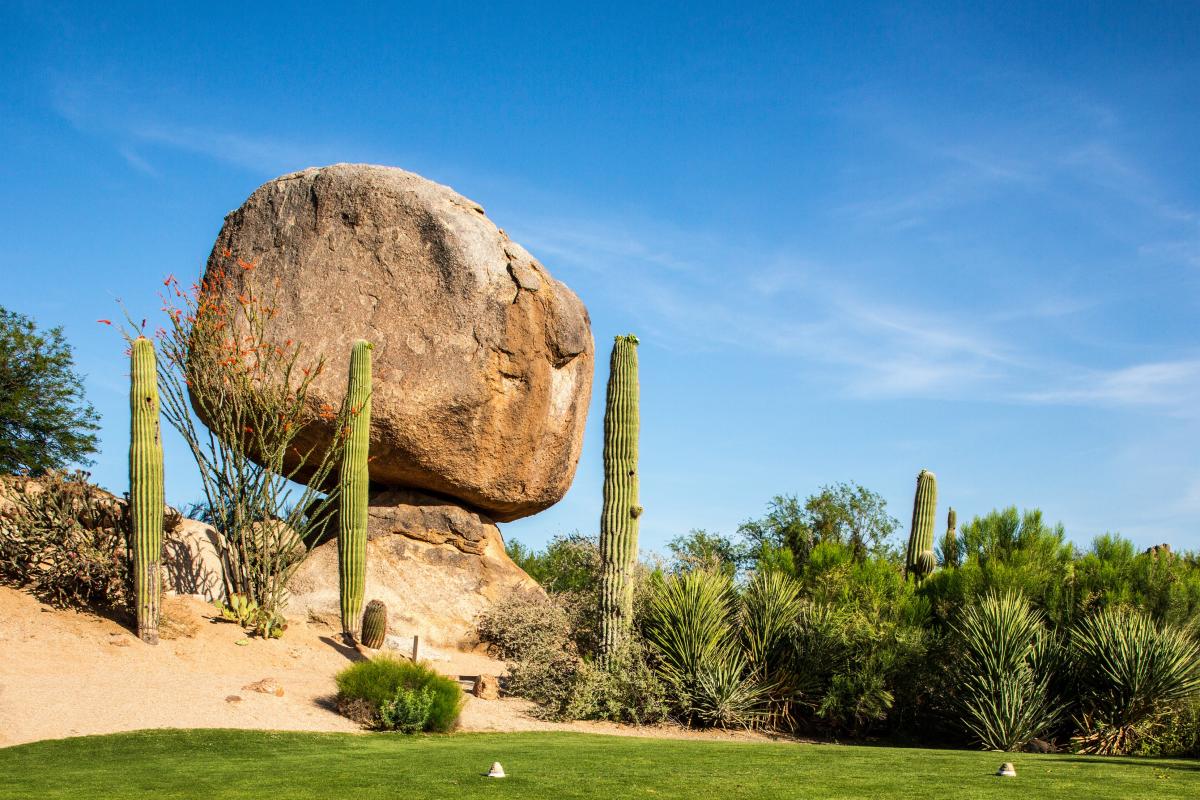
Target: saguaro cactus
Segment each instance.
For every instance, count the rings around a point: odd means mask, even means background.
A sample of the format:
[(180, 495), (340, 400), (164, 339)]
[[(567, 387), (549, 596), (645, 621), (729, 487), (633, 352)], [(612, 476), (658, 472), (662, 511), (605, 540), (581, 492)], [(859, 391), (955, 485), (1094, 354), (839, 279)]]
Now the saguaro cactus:
[(152, 341), (139, 336), (131, 345), (131, 435), (129, 456), (130, 512), (138, 637), (149, 644), (157, 644), (161, 580), (161, 561), (164, 508), (163, 455), (159, 416), (160, 404), (157, 385), (156, 357)]
[(932, 571), (934, 563), (933, 551), (934, 531), (937, 496), (936, 475), (926, 470), (921, 470), (917, 478), (917, 485), (914, 500), (913, 516), (906, 556), (906, 571), (920, 580)]
[(942, 556), (943, 566), (956, 567), (959, 563), (959, 551), (956, 527), (956, 511), (950, 507), (947, 517), (947, 529), (942, 542)]
[(604, 464), (603, 508), (600, 526), (601, 576), (601, 658), (606, 661), (625, 638), (632, 624), (633, 587), (632, 576), (637, 562), (639, 518), (642, 512), (638, 497), (639, 388), (638, 379), (637, 336), (616, 336), (611, 355), (604, 424), (603, 460)]
[(344, 447), (340, 473), (339, 524), (338, 553), (341, 620), (344, 634), (349, 640), (358, 641), (361, 631), (361, 617), (365, 586), (365, 574), (369, 478), (368, 463), (369, 433), (371, 418), (371, 343), (360, 339), (354, 344), (351, 355), (346, 401), (349, 413), (347, 438)]

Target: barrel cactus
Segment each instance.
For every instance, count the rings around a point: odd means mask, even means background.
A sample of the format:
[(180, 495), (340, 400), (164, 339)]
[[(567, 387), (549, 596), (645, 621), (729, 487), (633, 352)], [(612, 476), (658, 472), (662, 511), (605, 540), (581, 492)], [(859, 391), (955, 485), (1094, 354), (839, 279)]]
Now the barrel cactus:
[(377, 599), (368, 603), (363, 614), (361, 632), (363, 645), (369, 648), (378, 649), (383, 646), (387, 632), (387, 609), (385, 603)]
[(931, 472), (922, 469), (918, 476), (914, 504), (912, 522), (906, 555), (906, 571), (920, 580), (933, 571), (933, 567), (936, 561), (933, 555), (934, 532), (937, 495), (936, 476)]
[(603, 507), (600, 528), (601, 579), (601, 655), (605, 660), (616, 651), (631, 627), (633, 610), (633, 572), (637, 564), (639, 518), (642, 512), (638, 496), (639, 399), (637, 337), (631, 334), (616, 337), (611, 355), (604, 424), (603, 460), (604, 468)]
[(354, 344), (351, 355), (346, 401), (349, 415), (340, 472), (339, 523), (338, 551), (341, 620), (344, 634), (350, 641), (357, 641), (360, 637), (362, 606), (364, 596), (369, 483), (368, 456), (371, 415), (371, 343), (360, 339)]
[(138, 637), (148, 643), (157, 645), (160, 597), (162, 580), (161, 565), (163, 520), (164, 516), (163, 453), (159, 418), (160, 404), (157, 385), (157, 370), (154, 346), (148, 338), (138, 337), (131, 345), (131, 435), (129, 455), (130, 512)]

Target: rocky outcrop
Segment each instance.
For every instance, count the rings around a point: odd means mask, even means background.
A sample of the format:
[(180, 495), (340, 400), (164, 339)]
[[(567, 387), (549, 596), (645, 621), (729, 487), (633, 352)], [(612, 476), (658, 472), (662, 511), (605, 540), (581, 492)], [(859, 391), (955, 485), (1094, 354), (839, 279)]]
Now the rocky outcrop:
[[(382, 600), (388, 607), (388, 630), (404, 636), (417, 635), (436, 646), (462, 648), (476, 645), (476, 617), (493, 603), (515, 591), (542, 591), (507, 555), (498, 528), (488, 517), (464, 509), (451, 502), (410, 491), (392, 491), (373, 495), (369, 511), (365, 598)], [(337, 542), (331, 540), (314, 547), (291, 580), (287, 616), (324, 620), (337, 627), (339, 618)]]
[[(207, 274), (223, 271), (230, 300), (252, 288), (278, 308), (272, 336), (302, 343), (307, 353), (324, 355), (328, 361), (310, 396), (314, 408), (341, 405), (351, 344), (360, 337), (374, 342), (370, 478), (380, 487), (409, 487), (449, 497), (503, 522), (536, 513), (561, 499), (571, 483), (580, 452), (591, 387), (594, 348), (587, 311), (575, 295), (486, 217), (481, 207), (448, 188), (402, 170), (377, 166), (342, 164), (290, 174), (263, 185), (225, 221), (207, 265)], [(297, 451), (329, 441), (334, 423), (316, 423), (303, 432)]]

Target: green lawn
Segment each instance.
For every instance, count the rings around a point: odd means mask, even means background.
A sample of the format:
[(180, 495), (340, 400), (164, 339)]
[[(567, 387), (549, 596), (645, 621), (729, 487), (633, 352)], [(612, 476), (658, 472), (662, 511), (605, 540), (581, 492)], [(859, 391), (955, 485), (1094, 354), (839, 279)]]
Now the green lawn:
[[(630, 797), (724, 799), (729, 798), (1048, 798), (1194, 798), (1200, 795), (1200, 762), (1023, 755), (1013, 756), (1019, 777), (1005, 780), (992, 774), (1005, 757), (992, 753), (892, 748), (661, 740), (552, 733), (427, 736), (270, 733), (247, 731), (150, 731), (51, 741), (0, 749), (0, 797), (39, 800), (58, 798), (169, 798), (303, 800), (371, 800), (375, 798), (600, 798), (622, 800)], [(510, 777), (499, 781), (482, 777), (493, 760), (501, 760)]]

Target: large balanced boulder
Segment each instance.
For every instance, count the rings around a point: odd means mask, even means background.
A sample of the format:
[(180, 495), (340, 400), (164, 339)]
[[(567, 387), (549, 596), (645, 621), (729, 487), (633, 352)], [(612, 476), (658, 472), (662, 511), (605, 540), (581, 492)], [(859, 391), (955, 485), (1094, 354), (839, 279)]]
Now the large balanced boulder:
[[(415, 488), (453, 498), (502, 522), (533, 514), (559, 501), (569, 487), (578, 461), (591, 390), (594, 348), (587, 311), (578, 298), (484, 215), (483, 208), (448, 188), (401, 169), (367, 165), (340, 164), (289, 174), (264, 184), (237, 210), (228, 215), (207, 264), (207, 275), (225, 274), (221, 285), (231, 301), (251, 287), (261, 296), (274, 294), (271, 337), (303, 343), (304, 353), (328, 359), (309, 396), (314, 410), (341, 405), (352, 343), (361, 337), (375, 344), (369, 477), (376, 486)], [(328, 442), (336, 431), (331, 422), (314, 424), (304, 431), (297, 451)]]

